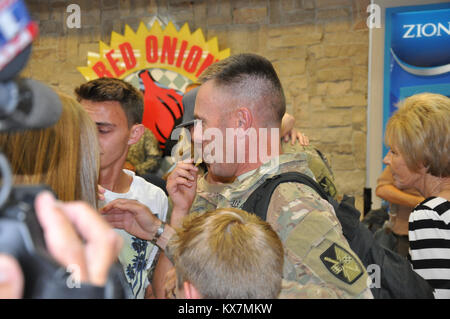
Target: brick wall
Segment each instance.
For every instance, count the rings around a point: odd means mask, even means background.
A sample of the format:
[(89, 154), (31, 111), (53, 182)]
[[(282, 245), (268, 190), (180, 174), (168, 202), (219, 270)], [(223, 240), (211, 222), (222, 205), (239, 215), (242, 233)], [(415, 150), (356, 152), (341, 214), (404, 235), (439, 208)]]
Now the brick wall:
[[(112, 30), (123, 34), (125, 24), (136, 30), (140, 21), (147, 23), (157, 15), (162, 21), (173, 21), (178, 27), (188, 21), (191, 31), (201, 27), (207, 40), (217, 35), (220, 49), (230, 48), (232, 53), (251, 52), (263, 55), (272, 61), (282, 81), (287, 100), (287, 111), (295, 116), (297, 128), (306, 133), (312, 142), (330, 158), (336, 176), (338, 188), (344, 193), (356, 195), (358, 208), (362, 209), (362, 194), (365, 181), (367, 86), (368, 67), (368, 30), (366, 24), (368, 0), (161, 0), (73, 0), (69, 1), (53, 0), (27, 0), (29, 10), (40, 26), (40, 36), (34, 45), (32, 58), (23, 74), (47, 83), (59, 90), (72, 94), (73, 88), (85, 81), (75, 67), (86, 65), (88, 51), (98, 52), (99, 40), (109, 44)], [(66, 7), (73, 2), (81, 7), (81, 29), (69, 29), (66, 25)]]

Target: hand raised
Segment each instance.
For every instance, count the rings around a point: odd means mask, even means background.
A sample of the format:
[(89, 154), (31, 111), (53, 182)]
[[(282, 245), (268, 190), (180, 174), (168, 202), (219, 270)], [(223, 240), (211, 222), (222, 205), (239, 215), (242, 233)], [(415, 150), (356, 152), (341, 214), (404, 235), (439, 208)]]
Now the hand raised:
[(168, 178), (166, 187), (174, 205), (174, 210), (180, 210), (188, 212), (196, 195), (198, 168), (193, 165), (192, 160), (189, 162), (179, 162), (175, 168), (171, 173)]
[(157, 230), (161, 224), (161, 222), (150, 210), (147, 206), (135, 200), (125, 199), (117, 199), (112, 201), (102, 208), (100, 211), (112, 227), (122, 229), (139, 238), (146, 240), (152, 240)]

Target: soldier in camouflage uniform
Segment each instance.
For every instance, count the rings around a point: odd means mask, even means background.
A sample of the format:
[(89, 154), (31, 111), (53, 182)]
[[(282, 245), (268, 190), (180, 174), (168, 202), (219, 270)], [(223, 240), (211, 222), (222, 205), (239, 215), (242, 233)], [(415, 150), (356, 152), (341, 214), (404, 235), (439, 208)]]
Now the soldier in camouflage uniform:
[[(309, 285), (322, 287), (339, 298), (371, 298), (372, 295), (367, 285), (368, 275), (360, 260), (351, 249), (343, 235), (341, 226), (331, 205), (307, 186), (297, 183), (283, 183), (278, 186), (272, 195), (267, 214), (267, 220), (278, 234), (284, 244), (285, 254), (284, 280), (298, 283), (297, 288)], [(247, 130), (251, 128), (280, 126), (285, 110), (284, 96), (277, 76), (271, 64), (266, 59), (253, 55), (241, 54), (218, 62), (210, 66), (200, 78), (202, 85), (198, 92), (195, 107), (195, 117), (202, 121), (202, 131), (211, 127), (218, 128), (223, 132), (229, 127)], [(304, 152), (293, 154), (283, 154), (266, 163), (209, 163), (209, 172), (224, 179), (234, 177), (234, 182), (216, 185), (205, 183), (204, 177), (198, 181), (196, 195), (189, 212), (202, 212), (220, 208), (233, 207), (240, 208), (252, 192), (268, 178), (284, 172), (295, 171), (314, 177), (308, 166), (309, 154)], [(185, 186), (194, 186), (195, 182), (189, 174), (193, 172), (184, 164), (179, 171), (169, 175), (168, 188), (174, 202), (174, 213), (178, 214), (178, 192), (182, 192)], [(205, 145), (204, 135), (198, 136), (194, 133), (194, 141), (200, 141)], [(183, 177), (189, 181), (180, 187)], [(246, 146), (247, 155), (251, 146), (249, 142)]]
[[(280, 297), (314, 297), (325, 296), (329, 298), (368, 298), (372, 296), (367, 284), (367, 275), (364, 267), (359, 259), (352, 251), (342, 233), (342, 229), (331, 205), (308, 187), (302, 184), (294, 183), (279, 184), (273, 194), (268, 209), (267, 220), (279, 235), (284, 245), (285, 252), (284, 273), (285, 284)], [(278, 160), (266, 163), (249, 175), (240, 176), (231, 184), (210, 184), (203, 178), (199, 179), (197, 187), (197, 194), (190, 212), (203, 212), (220, 208), (231, 207), (240, 208), (254, 190), (267, 179), (280, 173), (296, 171), (314, 177), (308, 166), (308, 153), (281, 154)]]
[[(284, 282), (280, 298), (373, 298), (367, 283), (368, 277), (366, 270), (359, 259), (349, 246), (332, 206), (307, 185), (296, 183), (283, 183), (277, 187), (271, 197), (267, 213), (267, 221), (279, 235), (284, 247)], [(195, 117), (202, 122), (202, 128), (194, 131), (193, 141), (208, 145), (206, 129), (213, 128), (224, 133), (227, 128), (242, 128), (241, 132), (246, 132), (250, 129), (280, 128), (285, 109), (285, 101), (280, 82), (270, 62), (264, 58), (253, 54), (239, 54), (212, 64), (201, 76), (202, 85), (199, 89), (195, 106)], [(174, 232), (173, 227), (179, 227), (184, 216), (191, 212), (204, 212), (220, 208), (233, 207), (240, 208), (252, 192), (268, 178), (281, 173), (295, 171), (314, 177), (308, 166), (308, 157), (306, 153), (276, 155), (276, 149), (270, 149), (271, 161), (265, 162), (259, 156), (257, 162), (209, 162), (208, 172), (226, 182), (222, 184), (210, 184), (201, 179), (197, 181), (198, 169), (191, 163), (180, 162), (168, 178), (167, 187), (173, 205), (170, 225), (165, 225), (156, 219), (150, 212), (140, 209), (133, 212), (133, 223), (127, 223), (137, 229), (136, 233), (154, 240), (170, 257), (170, 239)], [(155, 272), (155, 279), (159, 274), (164, 276), (172, 265), (163, 253)], [(246, 143), (244, 151), (248, 156), (252, 146), (271, 145), (274, 137), (265, 135), (267, 140), (260, 136), (259, 143)], [(235, 139), (249, 139), (244, 133), (238, 133)], [(163, 297), (164, 289), (158, 293), (158, 285), (154, 285), (158, 297)], [(208, 154), (203, 153), (203, 158), (208, 158)], [(222, 151), (226, 152), (225, 141)], [(234, 147), (234, 156), (238, 153)], [(114, 225), (126, 225), (119, 222)]]
[(130, 146), (129, 151), (127, 157), (127, 162), (133, 166), (135, 171), (138, 175), (142, 176), (147, 174), (156, 172), (158, 168), (162, 158), (162, 152), (159, 147), (158, 142), (152, 131), (147, 128), (146, 127), (144, 133), (139, 141), (135, 144)]

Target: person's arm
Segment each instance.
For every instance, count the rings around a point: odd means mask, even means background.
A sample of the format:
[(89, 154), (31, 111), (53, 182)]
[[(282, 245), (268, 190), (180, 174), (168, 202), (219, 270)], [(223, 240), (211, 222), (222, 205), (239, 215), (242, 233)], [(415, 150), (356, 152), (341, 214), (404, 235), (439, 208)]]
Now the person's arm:
[(408, 193), (397, 188), (394, 184), (394, 180), (389, 166), (387, 166), (377, 180), (376, 195), (381, 198), (391, 203), (409, 207), (414, 208), (418, 204), (424, 200), (424, 197)]
[(297, 139), (301, 146), (308, 146), (309, 144), (309, 138), (299, 131), (294, 128), (295, 120), (295, 118), (291, 115), (287, 113), (286, 112), (282, 119), (281, 128), (280, 132), (282, 141), (286, 143), (290, 141), (291, 139), (291, 144), (294, 145), (297, 141)]
[[(302, 282), (317, 280), (321, 282), (329, 283), (337, 295), (347, 298), (373, 298), (367, 284), (368, 274), (356, 254), (351, 250), (345, 237), (339, 221), (332, 206), (317, 193), (308, 186), (298, 183), (283, 183), (276, 188), (272, 195), (267, 214), (267, 220), (283, 239), (284, 249), (290, 252), (286, 261), (292, 275), (284, 279)], [(352, 280), (348, 280), (349, 277), (337, 278), (334, 271), (333, 262), (344, 258), (352, 263)], [(305, 274), (305, 269), (309, 269), (310, 274)], [(302, 264), (297, 263), (301, 258)]]
[[(173, 207), (169, 224), (166, 224), (162, 233), (158, 238), (156, 244), (163, 250), (165, 250), (170, 239), (175, 233), (174, 229), (181, 226), (182, 220), (188, 213), (196, 194), (197, 178), (198, 169), (191, 163), (186, 163), (180, 162), (170, 175), (167, 182), (167, 189), (173, 203)], [(162, 221), (152, 214), (148, 207), (134, 200), (124, 199), (116, 199), (102, 208), (101, 213), (105, 215), (106, 220), (115, 228), (123, 229), (129, 233), (139, 238), (146, 240), (153, 241), (162, 225)], [(156, 267), (153, 282), (153, 286), (154, 292), (157, 298), (164, 298), (164, 286), (165, 276), (168, 270), (174, 266), (172, 264), (165, 254), (161, 254)]]
[[(183, 218), (188, 214), (191, 206), (195, 197), (197, 185), (197, 175), (198, 169), (191, 163), (186, 163), (180, 162), (167, 179), (167, 190), (172, 201), (173, 205), (169, 226), (173, 229), (176, 228), (181, 227)], [(166, 296), (165, 290), (166, 274), (173, 266), (172, 262), (168, 258), (165, 253), (162, 253), (158, 261), (155, 271), (153, 282), (156, 298), (165, 300)]]
[(291, 115), (287, 113), (285, 113), (282, 119), (281, 126), (281, 137), (283, 137), (289, 133), (294, 127), (295, 123), (295, 118)]
[(132, 235), (144, 240), (152, 241), (157, 235), (157, 233), (162, 224), (162, 221), (152, 213), (148, 207), (136, 200), (124, 199), (116, 199), (104, 206), (100, 211), (112, 227), (125, 230)]
[[(169, 224), (164, 224), (164, 229), (162, 233), (155, 242), (155, 238), (160, 227), (163, 226), (163, 222), (156, 217), (148, 208), (147, 206), (135, 200), (123, 199), (116, 199), (105, 206), (101, 211), (107, 221), (115, 228), (123, 229), (129, 233), (139, 238), (154, 242), (161, 250), (165, 250), (170, 239), (175, 233), (174, 228)], [(153, 295), (157, 298), (164, 298), (164, 290), (165, 274), (173, 265), (163, 252), (161, 253), (158, 260), (153, 276), (152, 283)]]
[(381, 198), (391, 203), (409, 207), (413, 208), (417, 206), (421, 202), (426, 198), (410, 194), (403, 191), (393, 185), (387, 184), (376, 188), (376, 195)]
[(166, 291), (165, 287), (166, 281), (166, 276), (169, 270), (173, 268), (172, 262), (168, 259), (164, 253), (161, 254), (158, 260), (157, 266), (156, 266), (153, 278), (153, 284), (155, 297), (158, 299), (166, 299)]

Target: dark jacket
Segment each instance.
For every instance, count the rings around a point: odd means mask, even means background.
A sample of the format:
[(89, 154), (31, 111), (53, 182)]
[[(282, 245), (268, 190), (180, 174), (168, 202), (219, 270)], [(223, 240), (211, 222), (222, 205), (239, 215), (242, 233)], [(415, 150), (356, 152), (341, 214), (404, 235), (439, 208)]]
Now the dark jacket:
[[(360, 212), (355, 208), (351, 198), (344, 198), (337, 208), (335, 207), (336, 214), (342, 226), (344, 235), (347, 239), (352, 250), (356, 253), (367, 269), (374, 268), (374, 273), (369, 275), (373, 280), (374, 286), (371, 290), (375, 299), (389, 299), (393, 298), (398, 299), (402, 298), (413, 299), (434, 299), (433, 289), (428, 282), (415, 272), (407, 259), (400, 255), (382, 246), (376, 242), (372, 233), (367, 227), (360, 222)], [(377, 268), (380, 270), (379, 279), (379, 283), (375, 274)], [(371, 265), (378, 265), (379, 267), (369, 267)]]

